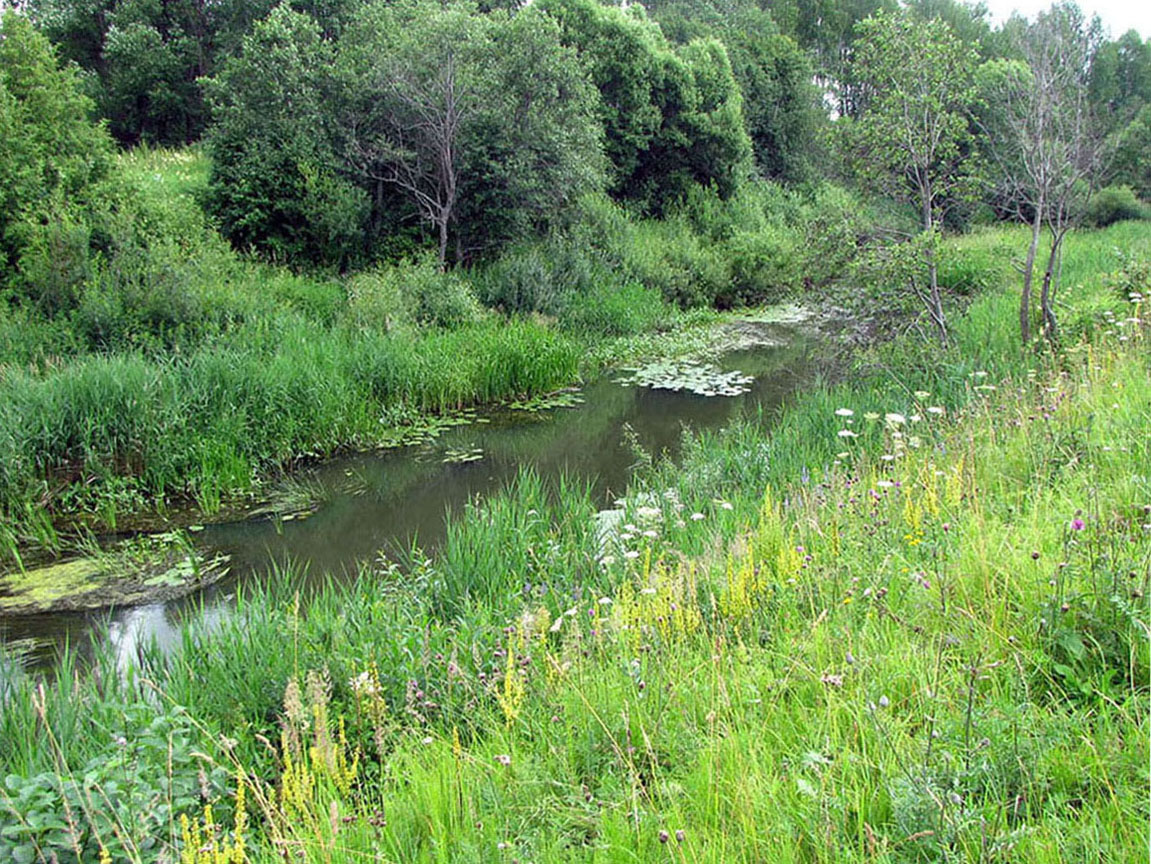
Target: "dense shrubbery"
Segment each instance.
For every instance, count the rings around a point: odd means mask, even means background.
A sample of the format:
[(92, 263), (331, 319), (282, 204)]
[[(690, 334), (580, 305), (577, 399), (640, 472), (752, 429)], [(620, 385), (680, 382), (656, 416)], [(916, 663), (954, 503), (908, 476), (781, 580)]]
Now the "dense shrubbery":
[(1129, 186), (1119, 185), (1106, 187), (1095, 194), (1089, 203), (1085, 219), (1088, 224), (1094, 227), (1104, 227), (1123, 220), (1144, 219), (1148, 218), (1149, 211), (1148, 206), (1138, 200), (1135, 194)]

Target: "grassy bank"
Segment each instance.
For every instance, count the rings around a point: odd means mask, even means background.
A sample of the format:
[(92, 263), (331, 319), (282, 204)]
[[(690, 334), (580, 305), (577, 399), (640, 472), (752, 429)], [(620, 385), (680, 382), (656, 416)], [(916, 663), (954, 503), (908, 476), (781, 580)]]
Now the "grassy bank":
[(202, 152), (142, 149), (116, 157), (117, 208), (83, 235), (99, 250), (52, 275), (12, 290), (0, 301), (0, 555), (16, 559), (24, 546), (60, 547), (59, 528), (114, 528), (132, 516), (190, 504), (210, 513), (231, 497), (250, 492), (259, 479), (301, 460), (396, 439), (396, 429), (446, 411), (547, 392), (598, 370), (605, 363), (650, 351), (666, 333), (724, 306), (782, 298), (806, 284), (825, 281), (852, 259), (861, 225), (850, 196), (833, 188), (798, 193), (759, 183), (726, 203), (703, 191), (662, 221), (640, 219), (602, 196), (582, 201), (563, 230), (515, 245), (498, 258), (444, 273), (424, 254), (354, 273), (298, 272), (238, 255), (218, 236), (199, 204), (210, 168)]
[[(994, 289), (970, 304), (946, 353), (907, 337), (864, 357), (856, 380), (804, 396), (778, 418), (767, 437), (754, 421), (693, 441), (681, 467), (657, 466), (637, 477), (619, 522), (602, 518), (579, 487), (549, 491), (531, 476), (455, 521), (441, 555), (366, 567), (356, 585), (300, 599), (289, 575), (241, 601), (235, 616), (210, 628), (191, 620), (175, 652), (147, 651), (124, 671), (102, 654), (88, 673), (65, 661), (55, 680), (39, 684), (9, 665), (2, 687), (0, 771), (11, 776), (0, 794), (0, 850), (32, 860), (79, 850), (86, 860), (155, 860), (163, 848), (183, 848), (184, 860), (277, 860), (298, 855), (309, 861), (992, 861), (1143, 860), (1148, 845), (1148, 589), (1151, 568), (1148, 329), (1128, 294), (1147, 291), (1148, 235), (1136, 225), (1074, 237), (1066, 256), (1065, 342), (1057, 352), (1022, 353), (1014, 339), (1014, 292)], [(965, 238), (968, 255), (988, 254), (1002, 236)]]

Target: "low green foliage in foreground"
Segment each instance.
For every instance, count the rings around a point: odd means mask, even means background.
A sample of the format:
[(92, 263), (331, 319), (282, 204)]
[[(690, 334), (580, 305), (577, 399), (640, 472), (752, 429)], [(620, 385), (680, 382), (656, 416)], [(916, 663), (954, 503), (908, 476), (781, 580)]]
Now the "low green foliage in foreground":
[(682, 466), (657, 466), (636, 477), (623, 515), (602, 518), (581, 488), (546, 489), (532, 477), (456, 519), (442, 554), (366, 566), (357, 582), (301, 598), (289, 574), (241, 600), (234, 616), (211, 626), (191, 620), (174, 651), (147, 650), (124, 669), (100, 651), (89, 674), (67, 657), (56, 679), (40, 683), (8, 663), (0, 683), (1, 858), (153, 861), (178, 849), (182, 861), (817, 861), (1142, 861), (1148, 846), (1149, 572), (1151, 568), (1151, 382), (1147, 326), (1130, 294), (1147, 291), (1145, 236), (1128, 236), (1127, 263), (1116, 269), (1112, 233), (1080, 236), (1068, 251), (1066, 344), (1050, 353), (1023, 354), (1013, 342), (1012, 294), (993, 292), (974, 301), (947, 352), (921, 350), (909, 339), (876, 353), (857, 382), (814, 392), (786, 410), (767, 434), (753, 421), (691, 443)]

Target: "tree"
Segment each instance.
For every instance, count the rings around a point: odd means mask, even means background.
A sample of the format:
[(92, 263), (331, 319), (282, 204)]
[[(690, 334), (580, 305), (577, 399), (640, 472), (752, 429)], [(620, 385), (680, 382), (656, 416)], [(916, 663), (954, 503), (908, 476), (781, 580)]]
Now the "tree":
[(210, 203), (226, 235), (239, 246), (254, 246), (267, 254), (345, 265), (352, 259), (407, 252), (432, 232), (441, 266), (489, 253), (524, 233), (542, 230), (584, 192), (603, 188), (601, 133), (595, 119), (596, 95), (574, 52), (560, 43), (558, 25), (539, 10), (483, 14), (466, 4), (380, 2), (364, 6), (337, 40), (326, 39), (317, 21), (284, 5), (273, 11), (208, 87), (216, 119), (208, 139), (214, 156)]
[(583, 193), (603, 187), (602, 135), (595, 121), (596, 95), (572, 50), (561, 45), (558, 24), (538, 10), (527, 9), (513, 16), (499, 11), (484, 15), (467, 5), (377, 3), (364, 9), (340, 44), (340, 64), (347, 99), (337, 124), (344, 160), (363, 185), (392, 187), (434, 231), (441, 266), (446, 266), (452, 246), (457, 263), (491, 251), (522, 233), (540, 229)]
[[(208, 119), (200, 78), (217, 74), (226, 60), (238, 53), (256, 21), (264, 19), (276, 4), (276, 0), (32, 0), (29, 4), (34, 19), (59, 49), (62, 58), (75, 62), (88, 73), (90, 91), (116, 139), (131, 145), (142, 140), (164, 143), (183, 143), (200, 137)], [(316, 19), (325, 38), (338, 33), (350, 10), (361, 0), (296, 0), (291, 7)]]
[(361, 252), (368, 209), (366, 195), (344, 175), (332, 139), (330, 113), (336, 90), (331, 74), (334, 52), (311, 16), (293, 11), (287, 4), (276, 7), (265, 21), (258, 22), (239, 55), (228, 61), (217, 77), (206, 84), (214, 119), (207, 141), (213, 158), (207, 206), (219, 223), (223, 234), (237, 247), (256, 249), (268, 255), (344, 265)]
[(0, 17), (0, 285), (39, 303), (50, 313), (68, 305), (68, 295), (87, 268), (90, 239), (86, 213), (100, 205), (112, 158), (111, 142), (103, 128), (89, 119), (93, 103), (83, 94), (76, 70), (60, 66), (48, 40), (37, 32), (26, 17), (10, 10)]
[(640, 6), (622, 8), (601, 5), (593, 0), (545, 0), (539, 6), (558, 21), (563, 42), (577, 50), (600, 94), (598, 112), (605, 131), (605, 148), (611, 167), (609, 190), (616, 198), (636, 202), (654, 214), (686, 195), (692, 185), (713, 185), (724, 198), (734, 192), (749, 166), (751, 149), (744, 122), (742, 100), (725, 46), (714, 38), (696, 39), (676, 50)]
[(857, 160), (864, 177), (884, 192), (915, 203), (921, 215), (923, 258), (927, 273), (926, 307), (943, 341), (947, 340), (947, 327), (938, 280), (934, 240), (945, 208), (970, 185), (967, 154), (969, 138), (967, 111), (974, 97), (973, 80), (974, 52), (959, 41), (947, 24), (940, 20), (922, 21), (905, 12), (875, 14), (859, 24), (854, 76), (863, 90), (866, 108), (853, 129)]
[(817, 133), (825, 117), (820, 105), (821, 94), (813, 82), (813, 67), (807, 55), (791, 37), (781, 34), (771, 14), (747, 0), (663, 0), (650, 8), (667, 36), (682, 45), (699, 38), (718, 37), (726, 46), (734, 76), (742, 94), (742, 108), (757, 167), (765, 177), (788, 183), (801, 183), (813, 177), (818, 148)]
[(353, 109), (345, 116), (346, 157), (361, 179), (388, 184), (408, 198), (436, 233), (440, 266), (446, 265), (450, 228), (455, 220), (462, 182), (464, 139), (485, 94), (491, 92), (478, 61), (480, 42), (488, 37), (490, 21), (459, 7), (437, 10), (419, 6), (395, 7), (376, 5), (357, 21), (343, 49), (344, 62), (350, 65)]
[(1022, 285), (1019, 314), (1021, 340), (1030, 343), (1034, 273), (1042, 230), (1048, 228), (1050, 242), (1040, 295), (1042, 329), (1049, 340), (1056, 338), (1057, 326), (1054, 303), (1062, 241), (1083, 213), (1100, 174), (1106, 147), (1103, 131), (1092, 110), (1090, 95), (1091, 69), (1099, 45), (1098, 22), (1088, 23), (1076, 5), (1064, 2), (1039, 15), (1033, 24), (1013, 28), (1015, 49), (1021, 60), (992, 60), (980, 70), (980, 85), (986, 104), (981, 120), (987, 148), (995, 163), (1004, 198), (1012, 203), (1017, 214), (1031, 222), (1031, 239), (1022, 268)]

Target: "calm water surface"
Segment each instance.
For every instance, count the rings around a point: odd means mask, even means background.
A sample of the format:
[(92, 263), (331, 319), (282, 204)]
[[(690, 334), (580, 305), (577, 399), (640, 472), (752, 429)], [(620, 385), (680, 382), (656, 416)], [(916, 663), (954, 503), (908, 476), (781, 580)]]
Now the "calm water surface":
[[(191, 609), (204, 609), (208, 622), (228, 613), (239, 584), (265, 578), (271, 566), (290, 560), (307, 566), (311, 579), (326, 574), (352, 574), (362, 561), (415, 544), (429, 551), (443, 538), (446, 513), (460, 510), (468, 500), (497, 492), (515, 478), (521, 468), (530, 467), (548, 481), (565, 475), (588, 482), (605, 508), (625, 490), (635, 456), (625, 442), (624, 425), (630, 425), (646, 451), (675, 459), (685, 425), (697, 431), (724, 427), (743, 412), (772, 409), (814, 380), (822, 368), (819, 344), (808, 331), (778, 325), (761, 325), (766, 335), (780, 347), (759, 347), (726, 354), (720, 365), (756, 377), (749, 392), (737, 397), (703, 397), (688, 393), (623, 386), (607, 378), (582, 389), (583, 404), (540, 412), (498, 411), (485, 416), (486, 422), (450, 429), (432, 444), (336, 459), (307, 471), (299, 479), (320, 492), (321, 507), (308, 519), (284, 522), (265, 518), (209, 526), (195, 538), (206, 549), (231, 556), (229, 576), (212, 587), (182, 600), (109, 612), (56, 614), (0, 619), (0, 637), (33, 644), (33, 661), (48, 662), (65, 643), (83, 651), (103, 624), (122, 657), (131, 656), (139, 643), (155, 638), (164, 646), (178, 638), (180, 619)], [(483, 459), (467, 463), (444, 462), (448, 452), (481, 448)]]

